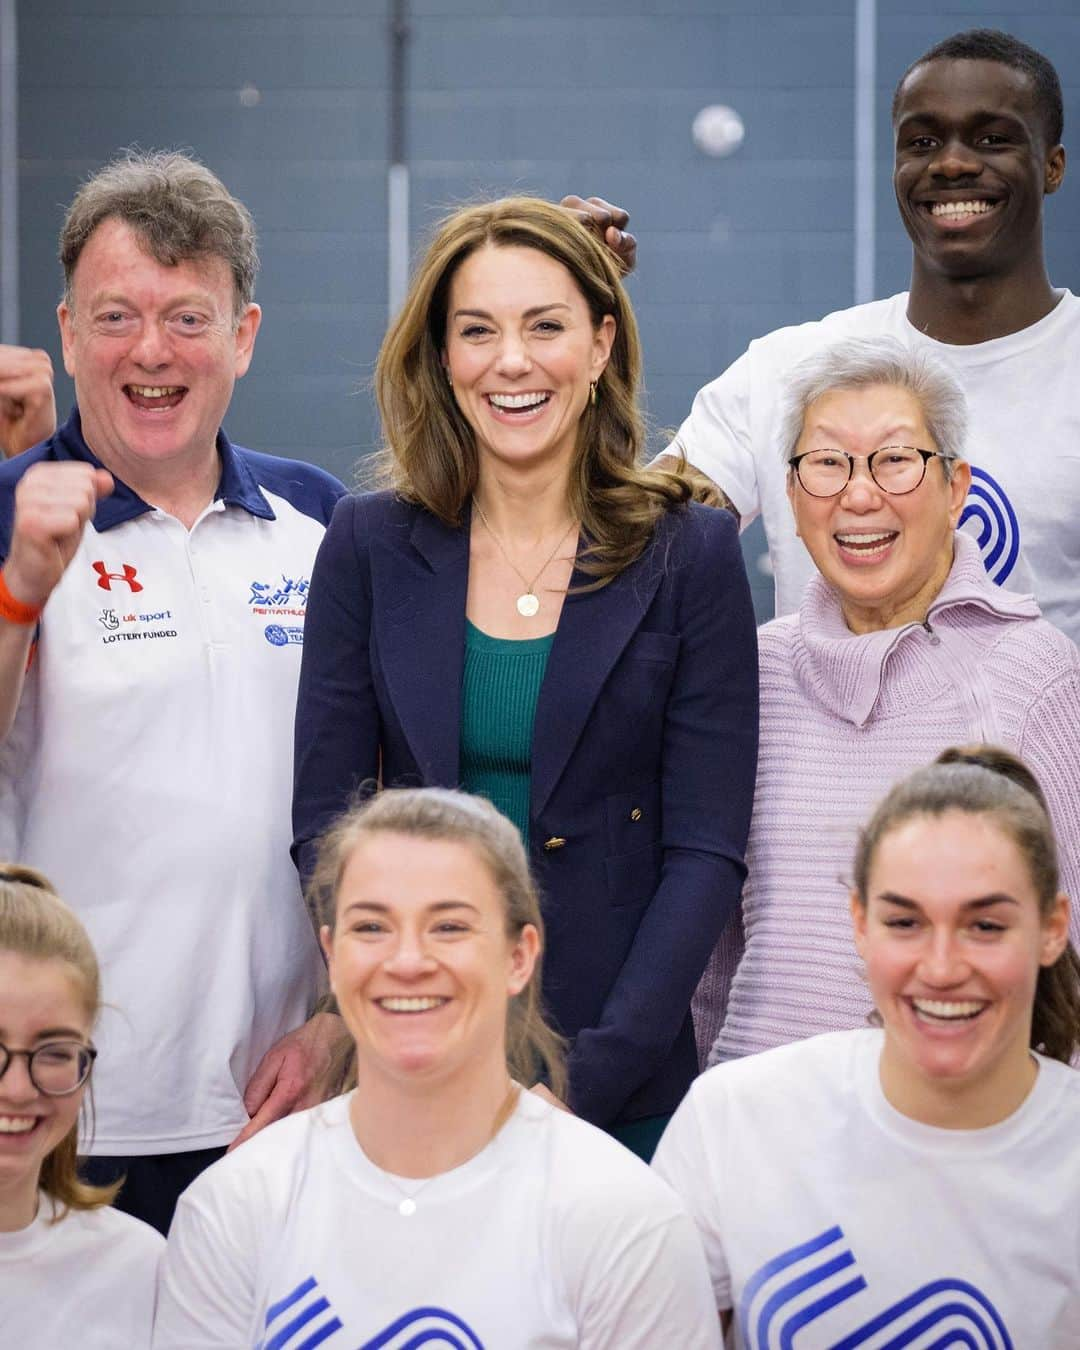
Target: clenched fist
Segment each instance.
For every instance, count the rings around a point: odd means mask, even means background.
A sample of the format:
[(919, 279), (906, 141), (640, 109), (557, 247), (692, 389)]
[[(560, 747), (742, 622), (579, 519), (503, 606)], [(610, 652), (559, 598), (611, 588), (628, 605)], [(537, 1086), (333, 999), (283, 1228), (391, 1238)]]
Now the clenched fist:
[(13, 456), (49, 437), (56, 428), (56, 414), (53, 387), (53, 367), (48, 353), (43, 350), (0, 344), (0, 455)]
[(98, 500), (112, 492), (114, 484), (109, 472), (83, 463), (50, 463), (33, 464), (22, 477), (15, 490), (15, 517), (9, 553), (3, 567), (4, 579), (14, 599), (35, 608), (43, 607), (76, 551), (86, 524), (92, 518)]

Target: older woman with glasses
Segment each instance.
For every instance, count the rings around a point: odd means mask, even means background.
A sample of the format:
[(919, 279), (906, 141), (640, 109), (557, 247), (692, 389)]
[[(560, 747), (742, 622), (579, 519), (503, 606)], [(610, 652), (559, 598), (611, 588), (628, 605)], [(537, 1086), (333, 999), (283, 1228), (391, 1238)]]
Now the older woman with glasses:
[[(852, 944), (847, 905), (848, 869), (857, 825), (895, 781), (954, 742), (992, 742), (1007, 745), (1028, 761), (1044, 788), (1061, 850), (1063, 889), (1077, 901), (1080, 885), (1080, 658), (1073, 643), (1041, 617), (1033, 597), (1001, 590), (988, 579), (976, 540), (957, 529), (972, 473), (963, 457), (967, 413), (962, 389), (937, 357), (884, 338), (843, 341), (800, 365), (790, 385), (782, 452), (789, 466), (788, 491), (797, 529), (817, 568), (798, 611), (760, 630), (761, 734), (756, 793), (739, 924), (729, 926), (698, 990), (694, 1007), (699, 1046), (715, 1063), (865, 1021), (872, 1005)], [(1037, 447), (1017, 447), (1038, 473)]]

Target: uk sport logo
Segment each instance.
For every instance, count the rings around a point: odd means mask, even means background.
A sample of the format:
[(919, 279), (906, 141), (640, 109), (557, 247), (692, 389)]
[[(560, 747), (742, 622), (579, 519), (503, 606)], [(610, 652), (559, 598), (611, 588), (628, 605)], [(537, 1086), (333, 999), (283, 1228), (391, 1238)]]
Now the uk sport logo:
[[(988, 1297), (967, 1281), (945, 1278), (928, 1282), (877, 1313), (869, 1311), (872, 1297), (867, 1280), (861, 1275), (841, 1228), (836, 1226), (764, 1263), (746, 1284), (739, 1306), (739, 1319), (746, 1350), (800, 1350), (800, 1346), (828, 1346), (830, 1350), (961, 1350), (1015, 1350), (1007, 1328)], [(825, 1341), (813, 1324), (851, 1300), (850, 1319), (843, 1326), (854, 1328), (838, 1338)]]
[[(307, 1350), (333, 1340), (335, 1350), (351, 1343), (336, 1335), (344, 1326), (320, 1290), (314, 1277), (310, 1277), (268, 1308), (265, 1317), (264, 1337), (254, 1350)], [(481, 1341), (462, 1319), (442, 1308), (420, 1307), (406, 1313), (355, 1347), (355, 1350), (418, 1350), (422, 1347), (454, 1347), (458, 1350), (485, 1350)]]
[(144, 589), (142, 583), (136, 579), (137, 569), (129, 563), (123, 563), (121, 572), (111, 572), (107, 570), (104, 561), (99, 560), (92, 563), (92, 568), (98, 575), (97, 585), (102, 589), (111, 592), (113, 581), (126, 583), (131, 593), (138, 593)]
[(988, 576), (998, 585), (1004, 585), (1015, 567), (1021, 547), (1020, 528), (1015, 511), (1003, 487), (987, 472), (976, 466), (972, 466), (972, 481), (958, 525), (976, 538)]

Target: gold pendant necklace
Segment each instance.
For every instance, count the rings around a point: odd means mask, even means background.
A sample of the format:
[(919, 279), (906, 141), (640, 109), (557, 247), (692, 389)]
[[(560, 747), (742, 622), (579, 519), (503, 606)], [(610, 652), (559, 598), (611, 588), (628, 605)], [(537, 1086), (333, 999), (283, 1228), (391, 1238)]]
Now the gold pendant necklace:
[(513, 561), (503, 543), (490, 524), (478, 501), (474, 495), (473, 504), (482, 522), (499, 549), (506, 562), (522, 582), (525, 591), (516, 598), (516, 609), (522, 617), (532, 618), (540, 611), (540, 600), (535, 591), (536, 585), (543, 573), (554, 559), (559, 549), (575, 526), (573, 519), (559, 539), (551, 553), (531, 581), (527, 579)]

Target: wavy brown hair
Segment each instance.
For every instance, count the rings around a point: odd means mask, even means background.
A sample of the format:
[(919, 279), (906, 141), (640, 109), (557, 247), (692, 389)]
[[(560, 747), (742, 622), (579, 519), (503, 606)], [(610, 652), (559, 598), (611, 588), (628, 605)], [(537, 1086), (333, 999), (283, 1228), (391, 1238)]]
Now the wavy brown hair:
[[(860, 836), (855, 859), (854, 888), (860, 904), (865, 908), (872, 860), (883, 837), (915, 816), (937, 817), (951, 811), (990, 817), (1002, 832), (1012, 840), (1026, 863), (1044, 920), (1050, 913), (1058, 896), (1059, 876), (1057, 850), (1045, 798), (1032, 770), (1009, 751), (990, 745), (947, 748), (935, 763), (908, 776), (888, 792)], [(1069, 1064), (1080, 1050), (1080, 959), (1071, 943), (1067, 944), (1054, 964), (1039, 968), (1034, 1000), (1030, 1044), (1032, 1049)]]
[[(507, 938), (515, 942), (526, 925), (535, 926), (543, 946), (543, 928), (539, 900), (519, 831), (485, 799), (454, 790), (437, 788), (387, 789), (349, 808), (320, 839), (316, 863), (307, 890), (308, 903), (319, 924), (334, 932), (338, 891), (346, 865), (360, 842), (382, 834), (458, 842), (473, 850), (488, 869), (503, 903)], [(559, 1099), (566, 1098), (566, 1079), (563, 1040), (545, 1021), (541, 1002), (541, 961), (539, 957), (528, 985), (508, 1003), (506, 1034), (507, 1067), (512, 1077), (527, 1088), (543, 1080)], [(335, 1055), (326, 1091), (341, 1091), (355, 1084), (355, 1051), (351, 1038)]]
[(597, 383), (596, 397), (582, 415), (568, 494), (568, 507), (581, 524), (587, 544), (577, 564), (602, 586), (643, 553), (663, 512), (689, 501), (692, 489), (676, 472), (641, 467), (646, 434), (638, 402), (642, 358), (637, 326), (614, 256), (571, 212), (538, 198), (520, 196), (464, 207), (443, 219), (415, 272), (405, 303), (383, 341), (373, 381), (385, 439), (378, 474), (406, 500), (417, 503), (451, 527), (458, 527), (479, 480), (475, 436), (449, 388), (443, 364), (449, 291), (456, 269), (481, 246), (534, 248), (568, 269), (588, 306), (595, 330), (609, 314), (617, 327), (608, 363)]
[[(77, 981), (89, 1021), (93, 1024), (101, 1007), (100, 975), (96, 955), (85, 929), (74, 913), (62, 902), (45, 876), (30, 867), (0, 862), (0, 949), (32, 960), (62, 962)], [(55, 1219), (62, 1219), (68, 1209), (91, 1210), (111, 1203), (123, 1182), (95, 1187), (79, 1180), (77, 1166), (78, 1128), (77, 1123), (44, 1159), (38, 1185), (56, 1204)], [(88, 1083), (83, 1106), (91, 1099)]]

